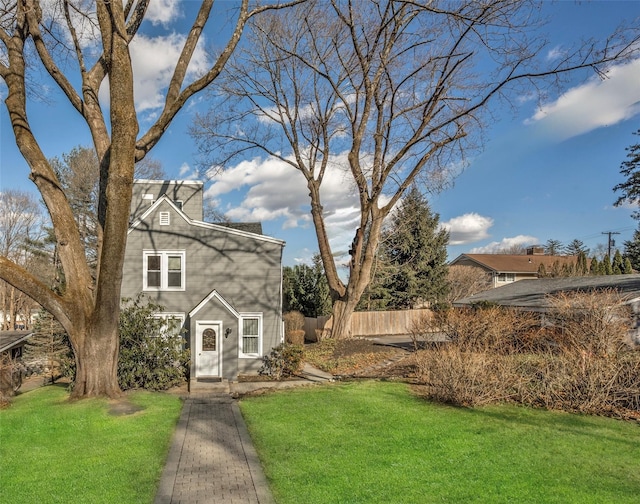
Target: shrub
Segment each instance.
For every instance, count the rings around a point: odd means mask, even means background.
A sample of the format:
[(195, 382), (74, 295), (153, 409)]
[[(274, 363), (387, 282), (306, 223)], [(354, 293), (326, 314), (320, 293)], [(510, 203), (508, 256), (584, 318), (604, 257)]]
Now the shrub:
[(290, 332), (285, 336), (286, 342), (288, 344), (301, 346), (304, 345), (305, 335), (305, 330), (295, 330)]
[(297, 311), (291, 311), (284, 314), (283, 316), (285, 328), (285, 337), (292, 331), (304, 330), (305, 324), (305, 317), (301, 312)]
[(164, 309), (140, 295), (134, 299), (126, 299), (122, 308), (120, 320), (120, 350), (118, 366), (118, 378), (120, 386), (123, 390), (138, 388), (153, 390), (164, 390), (182, 383), (187, 378), (189, 357), (189, 351), (183, 349), (183, 338), (179, 331), (175, 320), (166, 320), (158, 316)]
[(511, 401), (554, 409), (615, 416), (634, 416), (640, 409), (640, 352), (631, 349), (628, 333), (630, 325), (629, 311), (617, 294), (609, 292), (557, 296), (550, 300), (551, 310), (539, 321), (530, 313), (495, 307), (478, 308), (437, 312), (431, 320), (424, 319), (422, 326), (414, 329), (415, 338), (438, 329), (451, 341), (415, 353), (419, 380), (425, 387), (428, 395), (440, 401), (469, 406), (499, 401)]
[(266, 375), (278, 380), (284, 377), (292, 376), (298, 372), (301, 366), (304, 354), (304, 348), (300, 345), (294, 345), (285, 343), (273, 348), (269, 354), (263, 357), (263, 364), (259, 371), (259, 375)]

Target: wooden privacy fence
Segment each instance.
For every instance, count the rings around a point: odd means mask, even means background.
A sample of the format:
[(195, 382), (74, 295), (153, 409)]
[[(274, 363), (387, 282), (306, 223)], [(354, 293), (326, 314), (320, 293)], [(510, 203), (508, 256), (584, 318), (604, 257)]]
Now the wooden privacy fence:
[[(431, 311), (427, 309), (418, 309), (414, 310), (388, 311), (354, 312), (351, 319), (351, 334), (355, 337), (367, 337), (411, 334), (414, 324), (427, 317), (431, 316)], [(332, 326), (332, 317), (328, 316), (314, 318), (305, 318), (305, 339), (309, 341), (317, 341), (324, 337), (328, 337)]]

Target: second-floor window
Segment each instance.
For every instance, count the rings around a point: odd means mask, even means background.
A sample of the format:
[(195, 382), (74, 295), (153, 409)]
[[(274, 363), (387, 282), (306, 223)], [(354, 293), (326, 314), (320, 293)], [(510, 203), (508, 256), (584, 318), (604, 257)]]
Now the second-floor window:
[(143, 259), (144, 274), (143, 277), (143, 290), (176, 290), (180, 291), (185, 289), (185, 251), (145, 251)]

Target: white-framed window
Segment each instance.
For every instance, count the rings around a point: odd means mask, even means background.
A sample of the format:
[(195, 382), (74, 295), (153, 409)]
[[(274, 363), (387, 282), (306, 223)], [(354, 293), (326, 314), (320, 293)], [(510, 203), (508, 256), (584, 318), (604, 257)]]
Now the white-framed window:
[(184, 251), (143, 251), (143, 290), (148, 291), (185, 291), (185, 261), (186, 255)]
[(162, 226), (166, 226), (170, 225), (170, 212), (160, 212), (159, 215), (159, 224)]
[(262, 352), (262, 313), (248, 313), (246, 314), (241, 314), (240, 329), (241, 331), (239, 345), (239, 357), (260, 357)]
[(156, 336), (163, 337), (169, 334), (176, 335), (180, 334), (183, 328), (185, 320), (185, 314), (180, 312), (161, 312), (153, 314), (153, 318), (163, 320), (163, 325), (160, 333)]
[(513, 273), (500, 273), (498, 276), (498, 282), (514, 282), (515, 280), (515, 274)]

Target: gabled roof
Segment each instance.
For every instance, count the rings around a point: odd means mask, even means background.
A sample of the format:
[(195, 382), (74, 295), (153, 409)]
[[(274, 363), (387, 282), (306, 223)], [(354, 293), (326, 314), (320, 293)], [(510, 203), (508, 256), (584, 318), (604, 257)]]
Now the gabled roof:
[(549, 297), (563, 292), (568, 293), (601, 291), (609, 289), (614, 290), (627, 302), (631, 302), (640, 299), (640, 274), (630, 274), (628, 275), (619, 275), (549, 278), (533, 280), (524, 280), (479, 293), (469, 297), (455, 301), (452, 305), (460, 307), (482, 302), (494, 303), (503, 306), (515, 307), (538, 311), (544, 311), (550, 307)]
[(227, 300), (214, 289), (194, 308), (189, 312), (189, 317), (193, 318), (203, 307), (213, 299), (216, 299), (221, 302), (232, 315), (236, 318), (240, 318), (240, 314)]
[(25, 341), (29, 337), (33, 334), (33, 331), (0, 331), (0, 352), (7, 351)]
[(577, 262), (577, 256), (524, 255), (522, 254), (517, 255), (505, 254), (462, 254), (452, 261), (449, 265), (454, 265), (461, 262), (470, 261), (478, 265), (494, 272), (507, 273), (536, 273), (542, 263), (545, 268), (548, 272), (556, 262), (561, 268), (564, 264), (572, 265)]
[[(130, 233), (135, 229), (139, 228), (146, 218), (161, 205), (169, 205), (178, 215), (182, 219), (191, 226), (214, 230), (233, 235), (246, 237), (261, 241), (278, 244), (284, 247), (285, 241), (257, 233), (256, 223), (217, 224), (209, 223), (192, 219), (185, 214), (167, 195), (162, 195), (135, 221), (129, 227), (128, 233)], [(258, 225), (261, 229), (259, 222)]]

